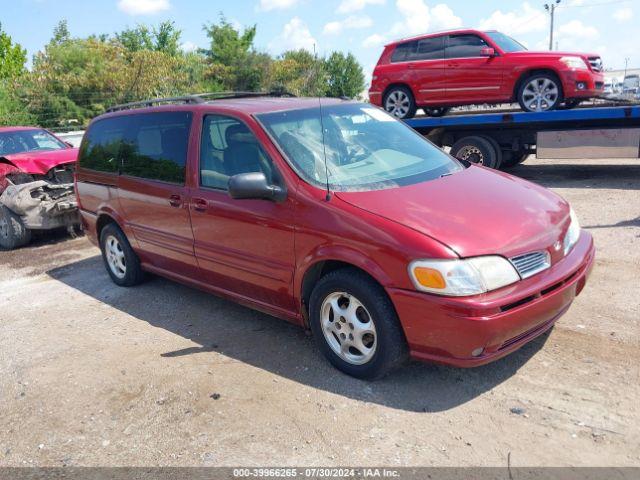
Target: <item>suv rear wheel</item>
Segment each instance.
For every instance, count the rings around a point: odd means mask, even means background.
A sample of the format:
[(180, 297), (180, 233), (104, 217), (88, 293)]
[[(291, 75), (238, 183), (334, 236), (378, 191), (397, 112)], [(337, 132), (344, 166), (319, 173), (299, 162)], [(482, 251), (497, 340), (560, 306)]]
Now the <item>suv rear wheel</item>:
[(113, 282), (118, 285), (127, 287), (136, 285), (142, 282), (144, 278), (144, 273), (141, 268), (139, 259), (137, 255), (130, 245), (125, 235), (116, 224), (112, 223), (104, 227), (100, 235), (100, 244), (104, 263), (107, 271)]
[(561, 83), (557, 77), (550, 73), (535, 74), (523, 80), (518, 90), (517, 98), (522, 110), (530, 112), (542, 112), (556, 109), (562, 101), (563, 97)]
[(409, 88), (402, 86), (394, 86), (396, 87), (391, 87), (385, 95), (383, 104), (386, 111), (397, 118), (401, 119), (412, 118), (415, 114), (417, 109), (413, 95)]
[(404, 362), (408, 357), (408, 347), (395, 310), (384, 290), (377, 282), (358, 270), (347, 268), (331, 272), (319, 280), (311, 295), (310, 302), (310, 324), (316, 344), (328, 360), (337, 368), (347, 374), (361, 379), (375, 379), (383, 376)]

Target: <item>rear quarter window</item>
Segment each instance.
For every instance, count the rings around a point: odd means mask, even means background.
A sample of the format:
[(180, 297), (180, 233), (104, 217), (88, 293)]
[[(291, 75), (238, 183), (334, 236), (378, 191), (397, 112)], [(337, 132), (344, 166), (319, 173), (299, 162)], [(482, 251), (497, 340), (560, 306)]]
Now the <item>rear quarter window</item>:
[(79, 155), (79, 167), (102, 172), (117, 173), (119, 168), (119, 153), (126, 129), (128, 121), (127, 117), (116, 117), (95, 121), (86, 134), (82, 143)]
[(413, 41), (411, 42), (403, 43), (396, 46), (392, 54), (391, 59), (392, 63), (402, 62), (411, 60), (416, 50), (417, 42)]
[(188, 141), (192, 117), (191, 112), (160, 112), (156, 113), (125, 115), (99, 120), (92, 125), (85, 136), (79, 156), (80, 167), (103, 172), (118, 173), (142, 178), (183, 184), (185, 180), (185, 175)]

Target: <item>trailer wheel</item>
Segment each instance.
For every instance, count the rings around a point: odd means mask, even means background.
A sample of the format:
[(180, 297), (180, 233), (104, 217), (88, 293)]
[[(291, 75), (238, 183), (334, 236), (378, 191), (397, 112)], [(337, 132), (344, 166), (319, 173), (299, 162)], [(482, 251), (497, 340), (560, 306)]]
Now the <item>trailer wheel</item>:
[(529, 157), (529, 153), (520, 151), (504, 151), (503, 154), (503, 158), (501, 168), (504, 169), (511, 168), (517, 165), (522, 163)]
[(503, 152), (500, 146), (497, 141), (493, 138), (489, 136), (485, 135), (480, 136), (488, 141), (493, 147), (496, 153), (496, 166), (490, 168), (500, 169), (502, 165), (503, 159)]
[(20, 247), (29, 243), (31, 239), (31, 230), (27, 229), (19, 216), (4, 205), (0, 205), (0, 247), (10, 250)]
[(469, 136), (458, 140), (451, 148), (450, 154), (460, 160), (466, 161), (478, 165), (482, 165), (491, 168), (498, 168), (499, 164), (498, 150), (494, 146), (487, 138), (479, 136)]

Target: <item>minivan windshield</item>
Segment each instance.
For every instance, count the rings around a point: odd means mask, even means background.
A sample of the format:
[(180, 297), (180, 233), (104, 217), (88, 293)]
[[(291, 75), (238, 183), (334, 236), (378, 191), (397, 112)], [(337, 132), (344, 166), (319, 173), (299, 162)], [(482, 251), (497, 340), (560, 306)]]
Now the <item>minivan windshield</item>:
[(348, 103), (303, 109), (277, 112), (257, 115), (258, 119), (281, 149), (296, 172), (306, 181), (317, 186), (330, 188), (340, 191), (353, 191), (376, 190), (414, 184), (435, 179), (462, 170), (462, 165), (408, 127), (382, 110), (367, 104)]
[(495, 43), (506, 53), (522, 51), (526, 51), (528, 49), (512, 38), (500, 32), (486, 32), (486, 35), (490, 37), (494, 43)]

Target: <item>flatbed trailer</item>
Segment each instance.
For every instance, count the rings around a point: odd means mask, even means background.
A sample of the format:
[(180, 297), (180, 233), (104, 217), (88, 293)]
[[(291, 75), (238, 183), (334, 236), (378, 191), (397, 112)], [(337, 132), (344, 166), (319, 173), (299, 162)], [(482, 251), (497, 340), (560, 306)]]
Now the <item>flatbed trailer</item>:
[(534, 154), (541, 158), (640, 158), (640, 105), (627, 105), (575, 109), (544, 112), (524, 112), (490, 113), (416, 118), (405, 120), (406, 124), (440, 147), (451, 147), (451, 154), (458, 158), (493, 168), (509, 168), (525, 160), (529, 155)]

